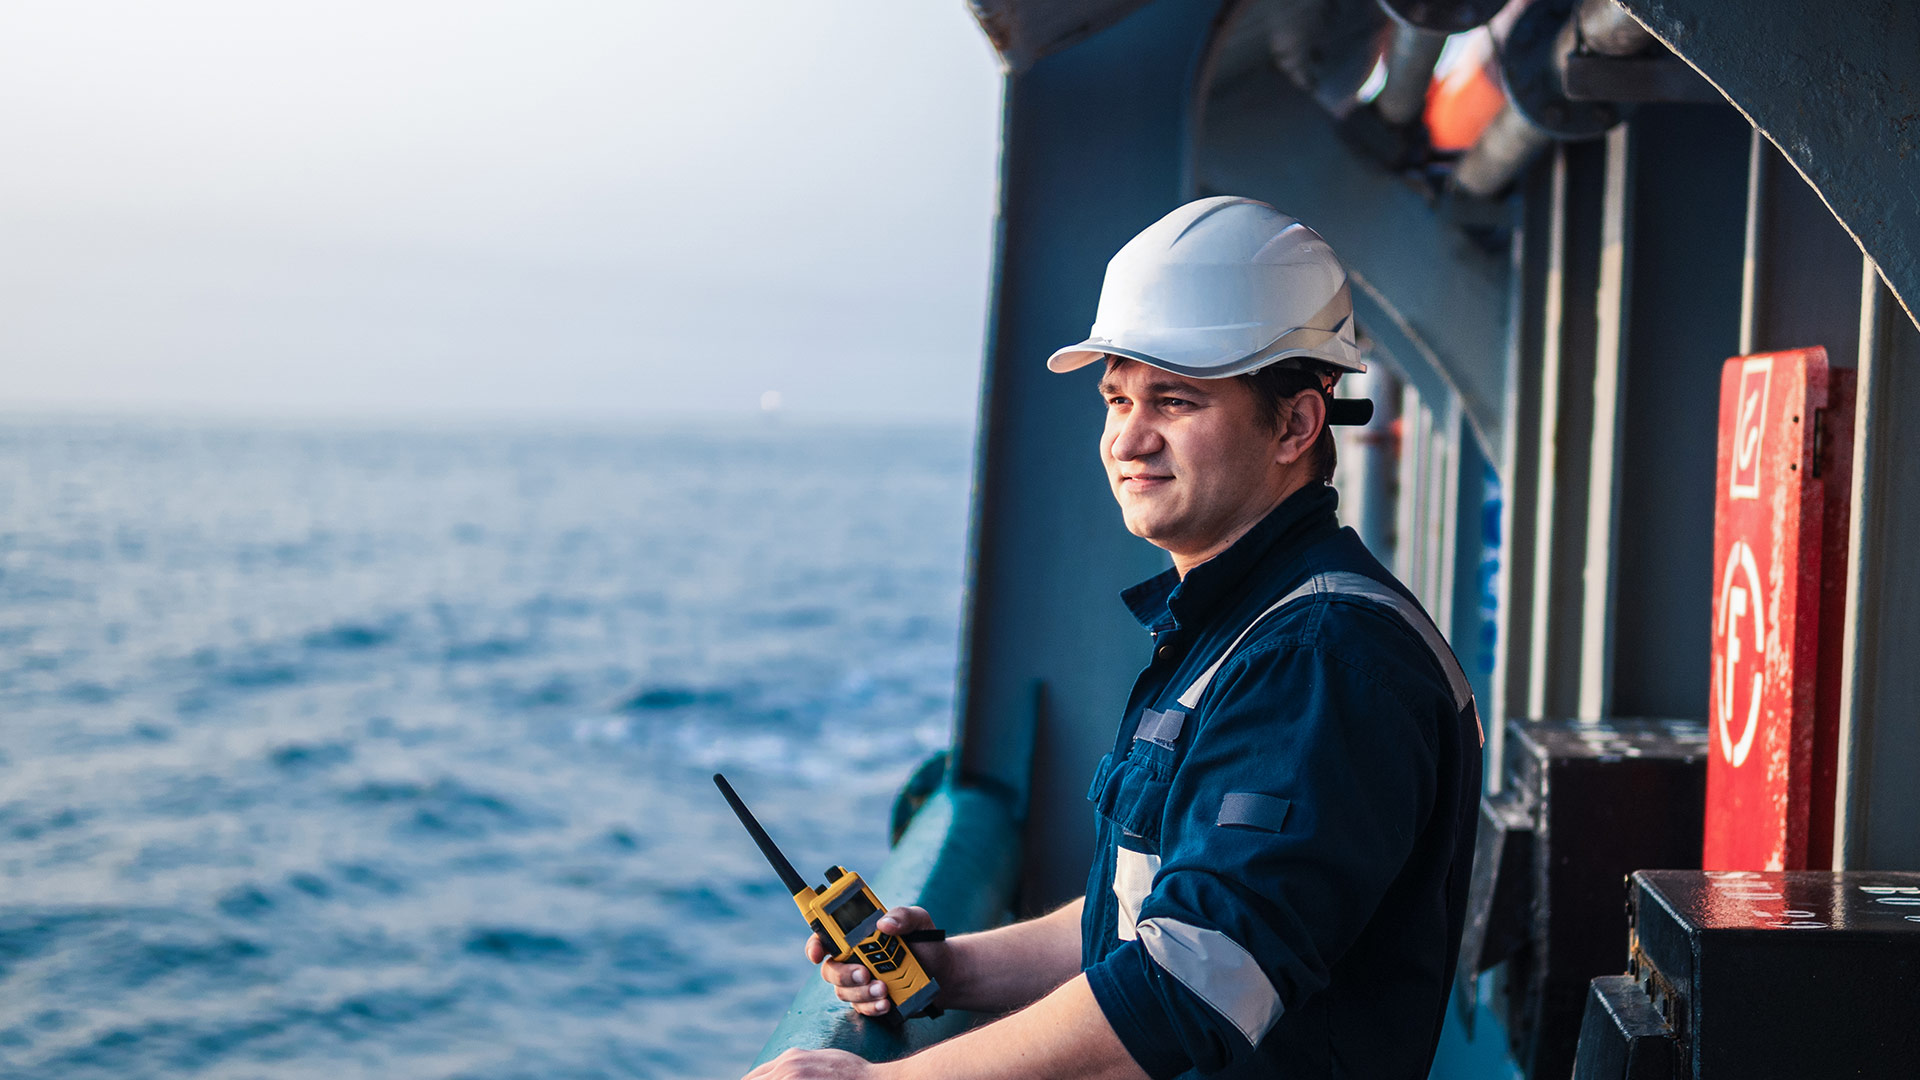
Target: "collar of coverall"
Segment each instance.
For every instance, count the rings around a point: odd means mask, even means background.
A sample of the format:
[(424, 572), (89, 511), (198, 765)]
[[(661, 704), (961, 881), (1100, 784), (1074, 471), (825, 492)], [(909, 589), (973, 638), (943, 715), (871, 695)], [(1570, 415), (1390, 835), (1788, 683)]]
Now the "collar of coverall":
[(1121, 597), (1133, 615), (1146, 629), (1158, 633), (1198, 625), (1208, 620), (1220, 606), (1242, 595), (1239, 587), (1256, 565), (1276, 550), (1301, 547), (1336, 529), (1337, 492), (1330, 485), (1311, 483), (1289, 497), (1219, 555), (1191, 569), (1183, 581), (1172, 568), (1123, 591)]

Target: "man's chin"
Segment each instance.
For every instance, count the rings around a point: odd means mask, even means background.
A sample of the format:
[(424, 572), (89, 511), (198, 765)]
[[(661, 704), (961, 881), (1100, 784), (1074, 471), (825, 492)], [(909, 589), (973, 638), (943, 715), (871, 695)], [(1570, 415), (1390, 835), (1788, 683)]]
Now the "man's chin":
[(1164, 522), (1158, 520), (1157, 515), (1123, 513), (1123, 522), (1130, 533), (1157, 546), (1165, 547), (1163, 540), (1168, 539)]

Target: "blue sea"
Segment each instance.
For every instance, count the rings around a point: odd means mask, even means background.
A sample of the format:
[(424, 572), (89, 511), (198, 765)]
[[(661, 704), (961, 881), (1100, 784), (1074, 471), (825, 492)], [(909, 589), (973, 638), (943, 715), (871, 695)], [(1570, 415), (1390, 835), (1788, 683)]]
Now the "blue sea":
[(835, 861), (870, 868), (884, 860), (890, 799), (915, 765), (950, 740), (972, 435), (962, 425), (852, 428), (779, 422), (429, 429), (0, 417), (0, 1074), (9, 1078), (721, 1078), (741, 1075), (809, 971), (797, 912), (708, 780), (724, 770), (809, 876)]

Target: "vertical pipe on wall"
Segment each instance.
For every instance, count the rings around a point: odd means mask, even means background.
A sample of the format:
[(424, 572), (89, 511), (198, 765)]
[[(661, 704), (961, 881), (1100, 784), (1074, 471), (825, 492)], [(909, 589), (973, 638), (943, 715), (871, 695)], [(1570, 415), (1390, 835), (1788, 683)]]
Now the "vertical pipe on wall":
[(1444, 403), (1444, 412), (1436, 416), (1431, 439), (1433, 473), (1429, 479), (1430, 504), (1428, 577), (1433, 598), (1428, 610), (1438, 626), (1454, 630), (1457, 622), (1456, 601), (1456, 554), (1460, 537), (1459, 521), (1461, 498), (1461, 445), (1466, 435), (1461, 404), (1456, 395)]
[(1528, 644), (1526, 714), (1537, 719), (1546, 713), (1548, 649), (1547, 626), (1550, 618), (1551, 554), (1554, 535), (1554, 477), (1558, 469), (1559, 407), (1561, 363), (1560, 327), (1563, 319), (1566, 240), (1567, 168), (1564, 151), (1556, 149), (1549, 166), (1545, 285), (1541, 339), (1541, 384), (1539, 406), (1534, 534), (1535, 548)]
[(1595, 319), (1592, 437), (1588, 491), (1578, 687), (1578, 716), (1600, 718), (1610, 712), (1614, 592), (1614, 558), (1618, 525), (1621, 400), (1626, 367), (1623, 345), (1628, 314), (1627, 246), (1631, 214), (1629, 124), (1615, 126), (1605, 138), (1605, 167)]
[(1592, 437), (1597, 285), (1600, 259), (1605, 148), (1598, 142), (1556, 146), (1554, 161), (1554, 227), (1548, 277), (1548, 299), (1543, 320), (1543, 380), (1539, 450), (1540, 472), (1536, 498), (1535, 554), (1529, 662), (1528, 715), (1569, 716), (1579, 712), (1579, 698)]
[(1761, 208), (1764, 203), (1769, 174), (1766, 158), (1772, 147), (1756, 127), (1750, 135), (1744, 246), (1742, 262), (1742, 295), (1738, 355), (1751, 355), (1755, 350), (1754, 338), (1759, 282), (1758, 263), (1760, 247)]
[[(1529, 679), (1536, 514), (1539, 477), (1544, 314), (1549, 300), (1547, 276), (1552, 234), (1552, 169), (1543, 165), (1530, 170), (1521, 183), (1511, 255), (1504, 422), (1507, 433), (1501, 458), (1500, 558), (1495, 587), (1498, 602), (1491, 683), (1486, 714), (1489, 763), (1504, 761), (1505, 719), (1525, 704)], [(1500, 791), (1503, 771), (1491, 766), (1486, 772), (1488, 790)]]
[(1487, 595), (1492, 584), (1485, 571), (1491, 537), (1486, 520), (1490, 493), (1488, 461), (1479, 443), (1463, 420), (1457, 418), (1450, 431), (1450, 497), (1448, 503), (1449, 530), (1447, 589), (1448, 622), (1442, 624), (1456, 657), (1473, 687), (1476, 698), (1483, 703), (1490, 697)]
[(1403, 386), (1400, 425), (1400, 451), (1397, 462), (1395, 523), (1396, 543), (1392, 567), (1396, 576), (1425, 603), (1427, 597), (1421, 575), (1425, 562), (1422, 554), (1425, 537), (1425, 498), (1422, 490), (1427, 452), (1427, 423), (1430, 413), (1422, 396), (1412, 383)]
[(1920, 330), (1904, 313), (1869, 260), (1863, 260), (1860, 340), (1842, 668), (1834, 869), (1909, 869), (1920, 865), (1920, 796), (1920, 722), (1914, 706), (1920, 699), (1920, 619), (1920, 575), (1913, 574), (1901, 551), (1920, 531), (1920, 474), (1909, 465), (1920, 456)]

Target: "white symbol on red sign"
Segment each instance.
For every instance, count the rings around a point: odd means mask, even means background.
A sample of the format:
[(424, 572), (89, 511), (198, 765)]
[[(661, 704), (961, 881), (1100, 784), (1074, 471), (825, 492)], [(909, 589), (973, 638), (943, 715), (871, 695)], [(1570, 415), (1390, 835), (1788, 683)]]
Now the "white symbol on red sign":
[[(1750, 753), (1757, 729), (1761, 706), (1765, 656), (1762, 585), (1752, 550), (1743, 540), (1735, 540), (1728, 554), (1719, 601), (1719, 617), (1716, 629), (1715, 709), (1720, 748), (1729, 765), (1740, 766)], [(1731, 728), (1737, 716), (1744, 716), (1742, 731), (1736, 739)]]
[(1741, 369), (1732, 459), (1730, 499), (1759, 498), (1761, 450), (1767, 399), (1770, 387), (1771, 357), (1746, 360)]

